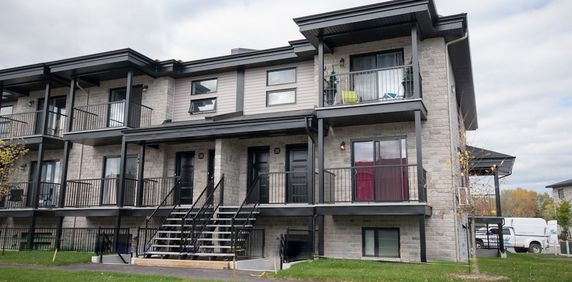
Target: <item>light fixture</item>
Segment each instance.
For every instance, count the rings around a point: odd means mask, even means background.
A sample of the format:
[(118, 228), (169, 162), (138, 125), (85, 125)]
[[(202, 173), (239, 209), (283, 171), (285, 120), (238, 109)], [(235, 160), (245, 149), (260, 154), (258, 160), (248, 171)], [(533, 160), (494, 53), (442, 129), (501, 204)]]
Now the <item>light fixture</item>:
[(33, 106), (35, 102), (34, 100), (29, 100), (28, 103), (28, 107), (33, 107)]
[(204, 159), (204, 153), (199, 153), (198, 156), (199, 159)]
[(345, 151), (346, 147), (346, 145), (344, 141), (342, 141), (340, 145), (340, 149), (341, 151)]
[(342, 57), (339, 62), (339, 64), (340, 68), (344, 68), (345, 64), (345, 59)]
[(142, 87), (142, 91), (145, 92), (147, 92), (148, 88), (148, 85), (143, 85)]
[(274, 148), (273, 152), (275, 153), (273, 154), (280, 154), (280, 150), (281, 152), (280, 148)]

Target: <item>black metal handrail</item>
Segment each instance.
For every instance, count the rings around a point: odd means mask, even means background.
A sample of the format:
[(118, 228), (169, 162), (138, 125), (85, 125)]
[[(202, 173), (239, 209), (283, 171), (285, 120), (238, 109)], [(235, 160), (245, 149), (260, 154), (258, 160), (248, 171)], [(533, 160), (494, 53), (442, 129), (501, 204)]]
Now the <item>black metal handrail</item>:
[[(219, 207), (222, 204), (224, 195), (224, 173), (218, 183), (214, 186), (214, 179), (210, 179), (209, 182), (195, 203), (196, 204), (202, 202), (202, 196), (206, 195), (203, 204), (192, 219), (191, 231), (185, 236), (184, 228), (185, 226), (185, 220), (194, 209), (195, 205), (188, 210), (182, 221), (181, 230), (180, 251), (182, 252), (186, 250), (188, 246), (193, 246), (193, 252), (198, 250), (198, 239), (202, 236), (207, 224), (208, 224), (211, 217), (207, 217), (207, 211), (210, 209), (214, 213)], [(220, 188), (220, 197), (218, 202), (214, 205), (214, 195)], [(190, 245), (188, 242), (190, 236)], [(213, 187), (212, 190), (208, 188)]]
[(42, 133), (41, 123), (43, 116), (43, 111), (33, 111), (29, 112), (16, 113), (5, 115), (0, 115), (0, 138), (10, 138), (37, 135), (47, 135), (57, 137), (63, 137), (63, 134), (67, 117), (65, 114), (53, 111), (48, 111), (46, 131)]
[[(239, 247), (238, 243), (240, 242), (244, 243), (246, 240), (242, 240), (241, 235), (245, 234), (246, 226), (249, 223), (256, 208), (260, 203), (260, 179), (261, 175), (258, 175), (252, 182), (247, 189), (248, 193), (234, 216), (231, 221), (231, 249), (236, 257), (238, 254)], [(243, 210), (247, 205), (252, 205), (252, 206), (242, 225), (236, 225), (237, 218), (238, 218)], [(252, 195), (258, 196), (254, 199), (250, 199)]]
[[(75, 111), (73, 125), (72, 127), (73, 131), (95, 130), (98, 129), (124, 127), (125, 123), (126, 113), (125, 100), (77, 106), (73, 110)], [(130, 124), (127, 126), (136, 128), (148, 126), (151, 124), (151, 120), (153, 109), (149, 107), (136, 103), (130, 103), (129, 108), (129, 115)]]
[[(357, 104), (384, 101), (401, 100), (414, 98), (414, 91), (415, 83), (413, 73), (413, 64), (406, 65), (343, 73), (337, 73), (333, 72), (324, 76), (324, 106), (333, 106)], [(421, 76), (419, 75), (419, 84), (421, 84)], [(421, 96), (421, 88), (419, 92)]]
[(329, 168), (325, 169), (325, 184), (327, 184), (324, 190), (324, 199), (326, 203), (349, 202), (387, 202), (410, 201), (424, 201), (424, 193), (419, 195), (419, 186), (417, 174), (417, 164), (400, 164), (395, 165), (370, 165)]
[[(118, 194), (117, 194), (120, 183), (120, 177), (113, 177), (79, 179), (67, 180), (67, 187), (66, 198), (64, 203), (66, 207), (81, 207), (102, 206), (117, 205)], [(136, 189), (138, 180), (134, 178), (125, 178), (125, 190), (124, 205), (129, 206), (133, 206), (135, 202)]]
[[(149, 229), (149, 222), (154, 218), (157, 213), (167, 202), (169, 198), (175, 191), (177, 192), (179, 191), (178, 187), (180, 187), (181, 179), (177, 177), (175, 184), (163, 199), (159, 205), (158, 205), (150, 215), (146, 217), (145, 224), (145, 230)], [(144, 240), (144, 252), (147, 252), (151, 245), (150, 243), (153, 237), (155, 237), (159, 229), (157, 229), (149, 238), (147, 241), (147, 232), (145, 233)], [(180, 205), (180, 197), (175, 197), (177, 200), (168, 213), (172, 213), (175, 208)], [(164, 217), (160, 225), (163, 225), (166, 221), (168, 217)]]

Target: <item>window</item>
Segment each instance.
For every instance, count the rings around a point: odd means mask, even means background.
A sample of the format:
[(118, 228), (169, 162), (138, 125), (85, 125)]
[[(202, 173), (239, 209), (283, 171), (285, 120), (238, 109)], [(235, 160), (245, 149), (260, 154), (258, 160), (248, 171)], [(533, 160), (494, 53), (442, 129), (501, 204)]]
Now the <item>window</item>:
[(400, 248), (399, 229), (393, 228), (362, 228), (362, 240), (363, 256), (372, 257), (400, 258)]
[(402, 69), (403, 61), (403, 50), (394, 50), (376, 53), (355, 55), (350, 57), (350, 70), (352, 74), (350, 83), (353, 91), (358, 94), (360, 101), (364, 102), (403, 98), (410, 95), (409, 91), (412, 87), (405, 87), (410, 85), (404, 82), (409, 81), (403, 76), (407, 69)]
[(289, 90), (285, 90), (269, 91), (267, 93), (267, 106), (271, 106), (287, 104), (295, 104), (296, 102), (296, 90), (294, 89), (287, 89)]
[(216, 98), (212, 98), (210, 99), (193, 100), (192, 99), (191, 104), (189, 111), (192, 114), (206, 113), (211, 112), (215, 112), (216, 110)]
[(356, 201), (401, 201), (409, 199), (408, 166), (407, 160), (406, 139), (402, 138), (386, 139), (354, 141), (352, 145), (352, 166), (355, 170), (355, 175), (353, 176), (354, 196)]
[(267, 74), (267, 86), (294, 83), (296, 82), (296, 70), (295, 68), (291, 68), (289, 69), (285, 69), (268, 71)]
[[(119, 183), (121, 159), (120, 157), (112, 156), (104, 157), (103, 180), (103, 190), (101, 196), (102, 205), (112, 205), (117, 203), (117, 193), (120, 183)], [(133, 202), (135, 191), (135, 180), (137, 176), (137, 156), (133, 155), (129, 155), (127, 158), (125, 180), (125, 200), (124, 204), (129, 205)]]
[(194, 81), (192, 82), (191, 95), (197, 95), (202, 94), (215, 93), (217, 90), (217, 79), (215, 78), (213, 79), (207, 79)]
[(564, 199), (565, 195), (564, 197), (564, 189), (558, 189), (558, 198), (560, 199)]

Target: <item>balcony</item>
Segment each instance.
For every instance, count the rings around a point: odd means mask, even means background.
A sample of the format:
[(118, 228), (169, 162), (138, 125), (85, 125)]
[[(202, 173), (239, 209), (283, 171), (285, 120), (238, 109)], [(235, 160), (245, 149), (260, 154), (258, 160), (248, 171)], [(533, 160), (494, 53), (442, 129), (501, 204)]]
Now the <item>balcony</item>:
[[(34, 191), (35, 187), (34, 182), (16, 182), (8, 184), (8, 194), (2, 199), (0, 199), (0, 208), (7, 209), (17, 209), (32, 208), (33, 206), (32, 192)], [(57, 207), (59, 199), (60, 185), (59, 183), (44, 182), (40, 182), (38, 204), (38, 208), (52, 208)]]
[[(363, 104), (369, 103), (388, 102), (415, 98), (413, 72), (413, 67), (409, 65), (400, 66), (337, 74), (333, 73), (325, 76), (324, 87), (324, 107)], [(422, 76), (419, 76), (420, 81)]]
[[(98, 178), (86, 179), (68, 180), (65, 203), (64, 207), (84, 208), (91, 207), (116, 206), (118, 197), (119, 187), (120, 181), (118, 177), (110, 178)], [(177, 177), (168, 177), (164, 178), (144, 178), (142, 190), (140, 194), (138, 192), (138, 179), (125, 178), (124, 197), (123, 206), (140, 206), (145, 207), (158, 206), (174, 186), (176, 182)], [(173, 193), (171, 198), (167, 201), (166, 205), (173, 205), (177, 193)]]
[(420, 197), (419, 192), (417, 172), (417, 164), (408, 164), (406, 165), (388, 165), (358, 166), (335, 168), (329, 168), (325, 170), (325, 182), (324, 201), (327, 203), (369, 203), (392, 202), (425, 202), (424, 192)]
[[(67, 118), (67, 115), (57, 112), (49, 111), (47, 118), (47, 126), (46, 131), (42, 135), (41, 125), (41, 121), (43, 117), (43, 111), (33, 111), (31, 112), (16, 113), (0, 116), (0, 139), (21, 139), (23, 143), (30, 146), (34, 149), (40, 143), (44, 142), (50, 149), (57, 149), (63, 147), (62, 139)], [(51, 137), (50, 140), (44, 140), (44, 137)]]
[[(82, 131), (95, 130), (109, 128), (118, 128), (125, 127), (125, 118), (126, 112), (125, 101), (111, 102), (74, 107), (74, 118), (72, 127), (74, 131)], [(151, 120), (153, 109), (143, 105), (132, 103), (129, 110), (130, 120), (129, 128), (130, 127), (136, 128), (149, 126), (151, 124)]]
[[(414, 121), (414, 112), (419, 111), (422, 119), (426, 119), (427, 111), (422, 100), (422, 79), (420, 74), (415, 78), (413, 64), (391, 67), (344, 73), (332, 73), (324, 76), (323, 106), (317, 109), (317, 116), (327, 120), (330, 125), (337, 126), (346, 126), (358, 124), (382, 123), (408, 121)], [(420, 85), (417, 92), (416, 85)]]
[[(387, 165), (329, 168), (324, 170), (324, 190), (323, 195), (324, 201), (320, 203), (320, 194), (318, 182), (318, 174), (314, 172), (312, 179), (308, 179), (308, 171), (293, 171), (261, 173), (250, 186), (245, 200), (247, 204), (258, 204), (264, 215), (308, 215), (312, 211), (305, 209), (316, 207), (319, 213), (328, 214), (396, 214), (407, 215), (420, 214), (431, 215), (431, 208), (426, 205), (426, 189), (419, 189), (416, 163), (407, 165)], [(307, 186), (314, 181), (314, 192)], [(310, 205), (312, 197), (313, 195), (315, 205)], [(427, 172), (423, 171), (424, 178)]]

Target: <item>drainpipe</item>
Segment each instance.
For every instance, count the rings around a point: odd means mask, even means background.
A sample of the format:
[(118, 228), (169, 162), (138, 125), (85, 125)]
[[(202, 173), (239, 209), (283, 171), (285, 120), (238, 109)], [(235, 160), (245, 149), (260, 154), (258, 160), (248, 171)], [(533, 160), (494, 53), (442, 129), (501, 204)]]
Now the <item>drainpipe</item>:
[[(448, 110), (449, 125), (450, 129), (451, 159), (452, 169), (455, 162), (455, 148), (453, 148), (453, 130), (459, 130), (457, 129), (453, 129), (452, 110), (451, 95), (452, 93), (451, 89), (450, 76), (450, 68), (449, 70), (450, 61), (448, 47), (451, 45), (467, 39), (468, 37), (468, 32), (465, 32), (465, 35), (462, 37), (446, 43), (445, 45), (446, 63), (447, 96), (449, 105)], [(457, 230), (458, 221), (457, 214), (457, 206), (453, 205), (455, 215), (454, 219), (455, 223), (455, 233), (456, 241), (455, 239), (457, 262), (460, 259), (459, 254), (458, 231)], [(455, 202), (456, 188), (455, 177), (452, 177), (452, 187), (454, 192), (452, 200)]]

